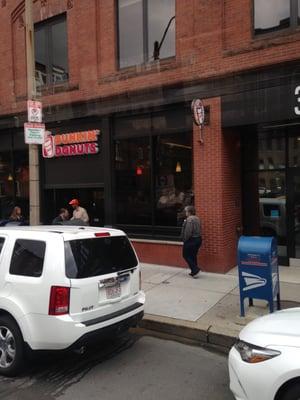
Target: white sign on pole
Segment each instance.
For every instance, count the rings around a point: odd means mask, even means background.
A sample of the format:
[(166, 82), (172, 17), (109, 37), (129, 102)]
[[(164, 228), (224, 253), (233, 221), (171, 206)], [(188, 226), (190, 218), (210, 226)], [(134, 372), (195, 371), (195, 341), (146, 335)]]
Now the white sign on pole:
[(45, 124), (33, 123), (25, 123), (24, 125), (25, 143), (30, 144), (42, 144), (44, 143), (45, 129)]
[(27, 100), (28, 121), (30, 122), (34, 122), (41, 123), (42, 121), (42, 103), (38, 101)]

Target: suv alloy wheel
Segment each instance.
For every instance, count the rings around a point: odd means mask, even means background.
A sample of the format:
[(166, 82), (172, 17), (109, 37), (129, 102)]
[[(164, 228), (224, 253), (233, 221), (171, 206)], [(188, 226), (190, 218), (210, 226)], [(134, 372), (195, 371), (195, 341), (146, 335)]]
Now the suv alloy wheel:
[(21, 368), (23, 363), (23, 356), (24, 348), (22, 336), (18, 327), (14, 321), (10, 317), (4, 316), (0, 316), (0, 374), (7, 376), (13, 376), (17, 374)]

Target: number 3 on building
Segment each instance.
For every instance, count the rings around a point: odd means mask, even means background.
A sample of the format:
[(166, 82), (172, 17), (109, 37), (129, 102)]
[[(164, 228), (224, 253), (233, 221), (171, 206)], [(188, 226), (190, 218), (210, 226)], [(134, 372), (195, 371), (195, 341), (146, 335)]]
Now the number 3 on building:
[[(300, 103), (300, 86), (297, 86), (295, 89), (295, 95), (299, 97), (297, 97), (297, 102)], [(300, 115), (300, 110), (299, 106), (295, 106), (297, 107), (294, 107), (294, 110), (296, 115)]]

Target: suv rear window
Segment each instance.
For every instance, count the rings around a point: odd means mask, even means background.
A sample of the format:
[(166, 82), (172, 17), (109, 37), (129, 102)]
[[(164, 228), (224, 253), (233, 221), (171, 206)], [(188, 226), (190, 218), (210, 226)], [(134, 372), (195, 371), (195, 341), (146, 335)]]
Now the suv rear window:
[(112, 237), (85, 239), (79, 240), (65, 241), (66, 276), (69, 278), (85, 278), (107, 274), (136, 267), (138, 263), (136, 256), (127, 237), (123, 236), (116, 237)]

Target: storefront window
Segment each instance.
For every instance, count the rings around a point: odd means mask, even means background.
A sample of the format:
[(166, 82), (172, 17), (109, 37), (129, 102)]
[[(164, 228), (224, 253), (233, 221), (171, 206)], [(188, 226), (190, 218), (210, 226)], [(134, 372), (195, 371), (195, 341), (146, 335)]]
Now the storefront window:
[(184, 212), (184, 207), (193, 203), (192, 178), (191, 139), (190, 135), (177, 134), (157, 137), (156, 142), (156, 194), (155, 221), (157, 225), (166, 226), (181, 226), (185, 217)]
[(14, 192), (14, 184), (12, 164), (11, 152), (2, 152), (0, 155), (0, 188), (1, 210), (1, 217), (2, 219), (7, 217), (13, 204)]
[[(115, 147), (115, 187), (116, 209), (116, 224), (121, 225), (126, 225), (125, 230), (130, 226), (135, 226), (134, 233), (142, 232), (157, 236), (167, 232), (171, 236), (178, 236), (184, 217), (184, 206), (193, 204), (192, 157), (192, 130), (187, 130), (188, 126), (185, 118), (186, 114), (182, 108), (181, 111), (171, 110), (150, 114), (144, 116), (121, 119), (115, 123), (116, 134)], [(131, 137), (125, 139), (123, 136), (131, 133)], [(135, 127), (135, 129), (128, 131), (129, 126)], [(143, 137), (135, 136), (144, 133)]]
[(15, 196), (15, 203), (21, 207), (22, 211), (22, 214), (26, 219), (29, 215), (29, 162), (28, 151), (14, 151), (14, 164)]
[(23, 217), (27, 220), (29, 213), (29, 184), (28, 161), (28, 151), (24, 143), (24, 132), (16, 132), (13, 134), (8, 133), (2, 135), (1, 139), (2, 151), (0, 154), (0, 220), (7, 219), (15, 205), (21, 207)]
[(150, 150), (150, 142), (149, 138), (140, 138), (117, 141), (115, 145), (116, 185), (117, 222), (121, 224), (140, 225), (152, 225), (151, 200), (151, 173)]

